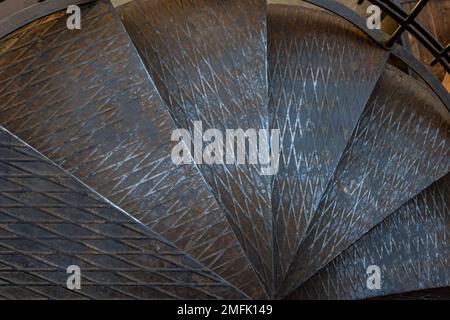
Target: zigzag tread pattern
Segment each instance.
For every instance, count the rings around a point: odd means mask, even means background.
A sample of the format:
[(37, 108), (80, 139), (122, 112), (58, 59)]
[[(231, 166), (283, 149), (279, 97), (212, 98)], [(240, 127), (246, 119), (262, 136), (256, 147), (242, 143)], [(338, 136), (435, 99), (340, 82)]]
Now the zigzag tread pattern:
[(299, 248), (289, 279), (284, 288), (285, 295), (306, 280), (402, 205), (450, 171), (450, 117), (442, 104), (427, 86), (393, 67), (387, 66), (367, 106), (333, 178), (322, 199), (304, 241)]
[(111, 6), (105, 0), (82, 8), (82, 30), (70, 32), (66, 27), (66, 18), (63, 12), (51, 15), (30, 24), (0, 41), (0, 124), (24, 140), (88, 185), (201, 262), (253, 297), (260, 297), (264, 295), (258, 280), (216, 200), (204, 183), (203, 178), (193, 166), (174, 166), (170, 157), (172, 146), (170, 139), (174, 125), (165, 105), (148, 75), (119, 20), (112, 12)]
[[(266, 58), (266, 5), (264, 0), (230, 0), (226, 1), (212, 0), (158, 0), (154, 1), (136, 0), (119, 8), (119, 14), (154, 80), (156, 85), (178, 125), (194, 133), (194, 121), (201, 121), (205, 130), (209, 128), (220, 129), (223, 133), (227, 129), (268, 129)], [(272, 291), (272, 222), (270, 204), (269, 180), (262, 176), (258, 165), (219, 165), (203, 166), (198, 163), (201, 171), (216, 198), (226, 211), (229, 222), (268, 292)]]
[[(450, 273), (448, 268), (450, 257), (448, 247), (448, 243), (450, 235), (450, 173), (438, 181), (404, 205), (336, 258), (292, 294), (289, 298), (298, 299), (360, 299), (439, 287), (450, 286)], [(380, 268), (382, 281), (380, 290), (368, 290), (366, 269), (371, 265), (376, 265)]]
[[(195, 261), (124, 212), (111, 205), (103, 198), (4, 129), (0, 126), (0, 299), (240, 299), (246, 296), (210, 270)], [(68, 290), (67, 283), (69, 266), (79, 266), (81, 275), (81, 290)]]
[(332, 175), (382, 71), (388, 53), (379, 47), (365, 35), (349, 23), (323, 11), (296, 6), (280, 5), (270, 5), (268, 10), (269, 76), (270, 91), (269, 98), (270, 121), (272, 129), (281, 129), (281, 145), (280, 170), (272, 182), (272, 204), (279, 263), (279, 279), (284, 277), (292, 261), (324, 191)]

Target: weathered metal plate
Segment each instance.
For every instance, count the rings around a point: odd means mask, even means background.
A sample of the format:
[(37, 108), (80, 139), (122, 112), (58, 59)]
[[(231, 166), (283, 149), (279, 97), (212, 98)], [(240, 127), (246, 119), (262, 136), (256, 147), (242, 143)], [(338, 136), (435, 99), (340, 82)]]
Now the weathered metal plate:
[[(292, 294), (289, 298), (296, 299), (360, 299), (437, 287), (450, 286), (450, 279), (448, 242), (450, 234), (450, 174), (437, 182), (404, 205), (336, 258)], [(376, 290), (367, 288), (367, 268), (371, 265), (379, 266), (381, 273), (381, 288)]]
[(285, 295), (301, 284), (389, 215), (428, 186), (450, 171), (450, 116), (442, 104), (427, 87), (413, 78), (392, 67), (387, 67), (384, 72), (353, 135), (352, 140), (338, 166), (336, 172), (319, 205), (306, 236), (297, 253), (296, 259), (280, 292)]
[[(9, 299), (232, 299), (246, 298), (244, 294), (211, 271), (195, 261), (130, 216), (113, 205), (14, 136), (0, 127), (0, 298)], [(68, 266), (79, 266), (81, 278), (81, 290), (68, 290)]]
[[(180, 126), (194, 133), (194, 121), (202, 121), (204, 130), (214, 128), (225, 134), (225, 129), (268, 129), (266, 58), (266, 4), (264, 0), (154, 0), (150, 1), (136, 0), (118, 8), (119, 13), (130, 35), (139, 51), (163, 98), (167, 103), (174, 118)], [(257, 273), (263, 281), (267, 291), (271, 293), (273, 284), (272, 259), (272, 220), (270, 206), (269, 178), (262, 176), (258, 165), (225, 165), (199, 166), (215, 197), (226, 210), (228, 220)]]
[(57, 13), (32, 23), (0, 41), (0, 123), (114, 203), (171, 241), (178, 247), (253, 297), (261, 297), (263, 290), (223, 213), (195, 166), (175, 166), (171, 159), (173, 121), (123, 27), (106, 0), (84, 7), (82, 11), (82, 30), (73, 32), (66, 28), (66, 17), (64, 13)]
[(282, 143), (279, 174), (274, 177), (272, 188), (272, 205), (274, 214), (278, 264), (276, 281), (281, 281), (288, 269), (304, 236), (323, 193), (331, 177), (381, 73), (388, 54), (362, 33), (349, 23), (327, 12), (297, 6), (271, 5), (269, 9), (268, 29), (270, 85), (269, 104), (272, 128), (280, 128)]

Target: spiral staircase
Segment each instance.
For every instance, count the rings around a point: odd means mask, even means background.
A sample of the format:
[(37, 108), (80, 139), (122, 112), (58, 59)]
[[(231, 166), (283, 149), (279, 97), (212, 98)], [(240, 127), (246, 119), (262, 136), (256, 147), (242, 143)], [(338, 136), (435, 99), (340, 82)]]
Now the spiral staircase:
[[(0, 299), (363, 299), (450, 286), (449, 262), (450, 186), (450, 96), (423, 65), (404, 52), (398, 44), (388, 49), (376, 41), (380, 34), (365, 29), (351, 10), (333, 1), (307, 1), (325, 8), (268, 4), (262, 0), (135, 0), (116, 9), (106, 0), (81, 5), (82, 30), (69, 30), (66, 25), (67, 15), (62, 6), (50, 1), (29, 4), (40, 11), (24, 10), (0, 20), (0, 256)], [(176, 127), (195, 131), (194, 121), (202, 121), (207, 128), (279, 129), (281, 133), (280, 171), (272, 176), (263, 176), (255, 165), (175, 165), (171, 159), (171, 134)], [(69, 290), (66, 285), (69, 265), (79, 266), (82, 274), (81, 290)], [(372, 264), (381, 267), (381, 289), (368, 289), (366, 269)], [(397, 58), (405, 58), (400, 67)]]

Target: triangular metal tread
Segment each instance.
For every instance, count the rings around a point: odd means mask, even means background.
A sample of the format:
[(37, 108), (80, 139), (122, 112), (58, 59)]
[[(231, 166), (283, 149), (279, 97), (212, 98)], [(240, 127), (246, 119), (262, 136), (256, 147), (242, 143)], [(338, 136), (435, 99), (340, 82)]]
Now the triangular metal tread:
[(335, 174), (323, 197), (307, 234), (297, 253), (296, 259), (282, 291), (287, 294), (301, 284), (375, 226), (381, 222), (402, 205), (450, 171), (450, 116), (440, 101), (427, 86), (388, 64), (361, 118), (343, 157), (340, 161)]
[[(92, 190), (4, 129), (0, 126), (0, 298), (5, 299), (241, 299), (246, 297), (243, 293), (218, 276), (209, 269), (201, 265), (124, 212), (111, 204)], [(69, 289), (67, 282), (72, 273), (67, 271), (70, 266), (78, 266), (80, 273), (80, 288)]]
[(67, 29), (65, 12), (56, 13), (36, 21), (0, 40), (0, 124), (21, 138), (108, 199), (171, 241), (178, 247), (253, 297), (264, 297), (264, 291), (228, 223), (222, 210), (206, 186), (202, 177), (194, 166), (176, 166), (171, 159), (173, 121), (119, 19), (108, 0), (82, 7), (82, 29), (72, 31)]
[(311, 223), (316, 209), (328, 183), (332, 176), (368, 100), (378, 80), (389, 54), (352, 25), (336, 16), (326, 12), (298, 6), (278, 5), (270, 5), (268, 10), (269, 76), (270, 91), (269, 102), (271, 128), (281, 130), (281, 147), (280, 170), (273, 180), (272, 193), (272, 202), (276, 240), (277, 282), (281, 282), (285, 276), (308, 227)]
[[(450, 272), (448, 268), (450, 257), (448, 249), (448, 243), (450, 235), (450, 173), (443, 178), (412, 199), (374, 228), (311, 278), (291, 295), (291, 299), (361, 299), (431, 288), (450, 286)], [(370, 265), (380, 267), (380, 288), (368, 287), (367, 281), (371, 273), (367, 274), (367, 270)]]
[[(382, 297), (411, 291), (450, 286), (448, 239), (450, 218), (450, 114), (428, 86), (387, 63), (389, 53), (352, 24), (331, 13), (306, 6), (268, 5), (265, 0), (136, 0), (119, 8), (117, 15), (109, 0), (100, 0), (82, 7), (82, 30), (68, 30), (65, 10), (43, 17), (0, 39), (0, 299), (233, 299), (260, 298), (317, 299), (358, 299)], [(202, 121), (204, 132), (208, 129), (281, 129), (280, 168), (274, 177), (263, 175), (261, 165), (201, 164), (176, 165), (172, 160), (174, 129), (183, 128), (196, 135), (195, 121)], [(70, 264), (81, 267), (81, 290), (70, 290), (66, 284)], [(381, 290), (369, 289), (367, 267), (373, 265), (381, 267)]]
[[(202, 121), (204, 131), (213, 127), (224, 133), (228, 129), (268, 129), (266, 59), (267, 55), (266, 32), (266, 0), (235, 0), (219, 1), (197, 0), (135, 0), (117, 9), (122, 20), (154, 80), (157, 87), (179, 126), (194, 134), (194, 121)], [(225, 210), (228, 220), (259, 277), (263, 281), (267, 292), (271, 292), (273, 287), (272, 236), (272, 224), (270, 201), (269, 179), (261, 175), (260, 165), (201, 165), (196, 161), (216, 198)]]

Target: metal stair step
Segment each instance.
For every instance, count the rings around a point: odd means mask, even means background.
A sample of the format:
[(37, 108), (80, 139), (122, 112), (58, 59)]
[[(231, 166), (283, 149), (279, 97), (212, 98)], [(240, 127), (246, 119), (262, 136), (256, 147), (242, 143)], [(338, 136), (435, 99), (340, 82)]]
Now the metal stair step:
[(172, 131), (176, 128), (164, 104), (122, 25), (108, 1), (100, 1), (82, 8), (82, 30), (72, 31), (67, 29), (65, 12), (56, 13), (34, 22), (0, 40), (0, 124), (5, 127), (127, 212), (171, 241), (178, 247), (253, 297), (265, 296), (258, 280), (217, 202), (205, 185), (202, 177), (193, 165), (177, 166), (171, 160), (171, 149), (175, 144), (171, 142)]
[(327, 12), (298, 6), (278, 5), (270, 5), (268, 13), (269, 73), (270, 89), (269, 102), (271, 127), (281, 129), (281, 156), (279, 173), (274, 176), (272, 190), (272, 204), (276, 239), (277, 283), (281, 283), (293, 260), (306, 231), (310, 225), (322, 195), (334, 172), (355, 127), (383, 69), (388, 53), (349, 23)]
[(306, 236), (298, 250), (295, 262), (282, 289), (283, 294), (287, 294), (310, 277), (353, 243), (386, 218), (402, 205), (450, 171), (450, 115), (440, 101), (427, 86), (393, 67), (387, 66), (357, 126), (347, 149), (339, 164), (332, 180), (323, 196)]
[[(290, 296), (291, 299), (363, 299), (367, 298), (440, 287), (450, 286), (450, 282), (448, 242), (450, 217), (450, 173), (437, 182), (408, 202), (365, 235), (316, 274)], [(369, 276), (366, 271), (371, 264), (380, 267), (381, 289), (369, 289), (366, 284)]]
[[(240, 0), (218, 1), (196, 0), (137, 0), (119, 7), (118, 11), (161, 95), (167, 103), (173, 117), (179, 126), (190, 131), (192, 136), (195, 132), (194, 121), (201, 121), (205, 129), (214, 128), (224, 133), (226, 129), (268, 129), (267, 92), (266, 4), (264, 0)], [(199, 167), (216, 198), (225, 210), (229, 222), (268, 293), (273, 292), (272, 231), (269, 180), (261, 174), (259, 165), (226, 165), (222, 164), (204, 165), (197, 159)]]
[[(244, 299), (245, 295), (207, 268), (201, 265), (108, 201), (0, 126), (0, 281), (0, 299), (195, 299)], [(79, 289), (68, 288), (67, 283), (71, 266), (78, 266), (81, 277)]]

